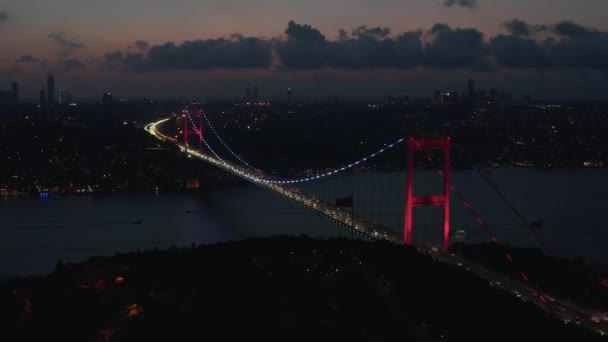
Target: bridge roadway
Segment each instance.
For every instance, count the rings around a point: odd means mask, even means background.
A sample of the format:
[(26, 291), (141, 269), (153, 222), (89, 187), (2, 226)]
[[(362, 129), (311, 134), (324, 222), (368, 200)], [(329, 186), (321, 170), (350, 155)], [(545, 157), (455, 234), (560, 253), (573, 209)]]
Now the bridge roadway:
[[(244, 168), (238, 165), (192, 149), (188, 149), (176, 139), (160, 132), (158, 127), (172, 118), (168, 118), (148, 124), (144, 129), (149, 133), (160, 140), (174, 143), (190, 157), (195, 157), (286, 198), (350, 229), (355, 233), (367, 239), (374, 240), (384, 240), (398, 244), (403, 244), (402, 236), (389, 228), (374, 223), (364, 218), (352, 216), (351, 212), (344, 210), (293, 187), (267, 182), (263, 173)], [(532, 302), (548, 313), (556, 315), (563, 323), (582, 325), (603, 335), (608, 333), (608, 313), (604, 312), (544, 294), (545, 302), (538, 300), (538, 292), (531, 287), (519, 281), (511, 279), (473, 262), (455, 255), (440, 252), (437, 247), (418, 242), (413, 243), (419, 252), (430, 254), (434, 260), (441, 262), (455, 268), (460, 268), (473, 273), (489, 282), (491, 286), (506, 290), (524, 302)]]
[(186, 149), (184, 145), (178, 142), (176, 139), (163, 134), (158, 130), (158, 126), (167, 121), (169, 119), (165, 119), (145, 126), (145, 130), (160, 140), (173, 142), (184, 152), (191, 156), (205, 161), (215, 166), (240, 177), (259, 186), (289, 199), (350, 229), (355, 233), (363, 237), (370, 239), (386, 240), (395, 243), (402, 243), (402, 238), (399, 234), (387, 227), (381, 226), (361, 217), (353, 216), (351, 212), (335, 206), (319, 199), (313, 195), (305, 193), (298, 188), (281, 185), (265, 181), (266, 178), (263, 173), (244, 168), (239, 165), (230, 162), (193, 149)]

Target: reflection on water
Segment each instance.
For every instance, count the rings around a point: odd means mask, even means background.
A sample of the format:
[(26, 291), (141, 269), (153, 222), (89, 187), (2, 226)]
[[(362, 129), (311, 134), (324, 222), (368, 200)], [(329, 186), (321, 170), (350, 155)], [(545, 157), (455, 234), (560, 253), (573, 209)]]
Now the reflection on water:
[[(94, 255), (109, 255), (141, 249), (162, 248), (240, 239), (252, 236), (267, 236), (281, 234), (306, 234), (317, 238), (350, 233), (323, 219), (308, 210), (253, 185), (245, 184), (202, 195), (119, 196), (54, 198), (48, 199), (0, 199), (0, 278), (19, 274), (44, 273), (52, 270), (57, 260), (80, 261)], [(553, 249), (566, 256), (582, 255), (592, 262), (608, 262), (608, 253), (601, 248), (608, 238), (604, 223), (608, 220), (604, 196), (608, 191), (608, 173), (600, 170), (550, 170), (500, 169), (493, 172), (492, 179), (526, 217), (543, 219), (543, 226), (538, 231)], [(329, 201), (354, 194), (355, 212), (401, 232), (403, 223), (405, 177), (403, 173), (362, 172), (304, 185), (303, 189)], [(503, 242), (519, 245), (535, 245), (531, 235), (490, 187), (473, 171), (454, 172), (453, 181)], [(441, 236), (441, 208), (420, 208), (415, 211), (415, 239), (437, 243)], [(453, 195), (452, 216), (453, 229), (467, 230), (467, 241), (488, 241), (488, 236)], [(416, 194), (440, 193), (441, 181), (435, 172), (417, 172), (415, 187)]]

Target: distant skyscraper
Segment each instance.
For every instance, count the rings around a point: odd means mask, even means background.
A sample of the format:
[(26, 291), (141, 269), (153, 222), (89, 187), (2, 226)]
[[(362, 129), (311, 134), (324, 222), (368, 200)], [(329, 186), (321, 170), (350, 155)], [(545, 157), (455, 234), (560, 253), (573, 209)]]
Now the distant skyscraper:
[(40, 91), (40, 97), (39, 102), (40, 100), (40, 105), (45, 105), (47, 101), (45, 88), (41, 88)]
[(254, 103), (258, 103), (259, 99), (259, 91), (258, 86), (254, 86), (253, 89), (252, 102)]
[(290, 88), (288, 88), (287, 93), (287, 104), (290, 105), (291, 105), (292, 97), (292, 89)]
[(65, 102), (66, 104), (70, 104), (74, 103), (74, 101), (73, 97), (71, 93), (67, 93), (65, 97)]
[(248, 103), (252, 102), (251, 101), (251, 88), (247, 87), (246, 90), (245, 102)]
[(50, 106), (51, 105), (55, 103), (55, 97), (54, 99), (55, 93), (55, 79), (53, 75), (48, 75), (47, 78), (47, 95), (48, 97), (47, 102)]
[(15, 103), (19, 103), (19, 86), (17, 82), (13, 82), (11, 86), (12, 97), (14, 102)]
[(109, 93), (104, 93), (102, 97), (102, 103), (107, 105), (112, 103), (112, 94), (108, 92)]

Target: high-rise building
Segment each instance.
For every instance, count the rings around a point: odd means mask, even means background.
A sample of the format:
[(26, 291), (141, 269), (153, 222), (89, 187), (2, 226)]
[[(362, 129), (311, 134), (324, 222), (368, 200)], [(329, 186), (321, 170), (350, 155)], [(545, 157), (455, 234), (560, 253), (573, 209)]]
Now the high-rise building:
[(293, 89), (289, 88), (287, 90), (287, 105), (291, 105), (292, 97), (292, 90)]
[(474, 103), (476, 100), (475, 83), (473, 79), (469, 79), (468, 82), (468, 98), (470, 103)]
[(251, 88), (249, 87), (247, 87), (246, 90), (245, 102), (248, 103), (252, 102), (251, 101)]
[(14, 103), (19, 103), (19, 86), (17, 82), (16, 81), (12, 83), (11, 88), (11, 93)]
[(40, 105), (45, 105), (47, 101), (45, 88), (41, 88), (40, 91), (40, 97), (39, 102), (40, 100)]
[(109, 93), (104, 93), (102, 97), (102, 103), (107, 105), (112, 103), (112, 94), (108, 92)]
[(257, 85), (253, 87), (253, 91), (252, 100), (253, 103), (258, 103), (259, 101), (259, 90)]
[(47, 95), (48, 97), (47, 102), (50, 106), (51, 105), (55, 103), (55, 80), (54, 75), (48, 75), (47, 78)]
[(64, 104), (64, 93), (63, 89), (59, 89), (58, 96), (58, 103), (60, 104)]

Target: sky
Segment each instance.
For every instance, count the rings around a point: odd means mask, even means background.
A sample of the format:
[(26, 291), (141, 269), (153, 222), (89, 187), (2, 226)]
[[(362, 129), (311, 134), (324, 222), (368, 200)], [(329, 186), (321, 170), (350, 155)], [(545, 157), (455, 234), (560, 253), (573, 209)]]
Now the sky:
[(296, 96), (431, 96), (435, 89), (465, 90), (467, 78), (475, 78), (478, 88), (499, 88), (513, 92), (516, 97), (527, 94), (540, 99), (607, 99), (608, 75), (608, 3), (604, 0), (425, 0), (155, 0), (0, 0), (0, 88), (8, 88), (13, 81), (19, 81), (23, 99), (36, 99), (48, 73), (55, 73), (58, 87), (82, 100), (100, 99), (103, 92), (110, 91), (122, 97), (133, 98), (146, 96), (213, 99), (243, 96), (245, 87), (259, 85), (261, 98), (281, 96), (289, 86)]

